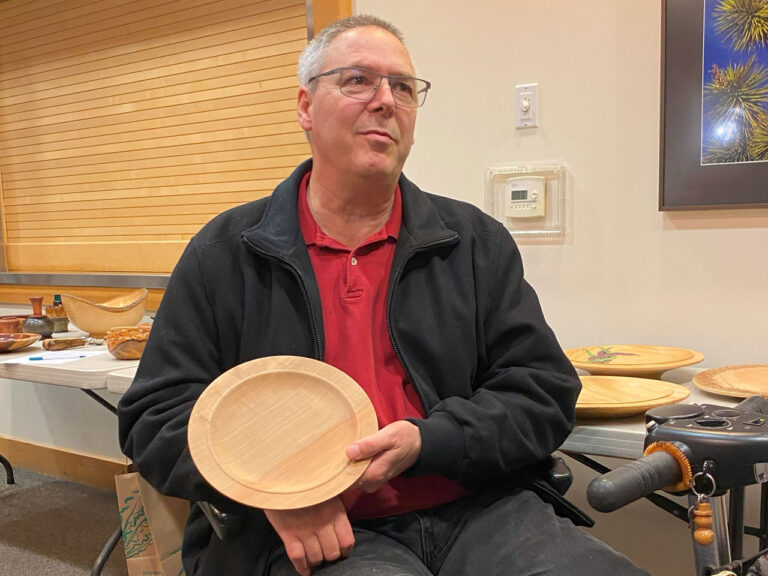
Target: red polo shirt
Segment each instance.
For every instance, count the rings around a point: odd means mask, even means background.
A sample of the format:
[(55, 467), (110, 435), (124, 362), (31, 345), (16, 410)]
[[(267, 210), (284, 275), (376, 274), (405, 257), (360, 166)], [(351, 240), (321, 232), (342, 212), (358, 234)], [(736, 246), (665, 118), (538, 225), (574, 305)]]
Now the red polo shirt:
[[(409, 381), (392, 345), (388, 332), (386, 314), (386, 294), (395, 247), (402, 219), (401, 193), (398, 186), (391, 215), (384, 227), (352, 250), (325, 234), (316, 223), (309, 209), (306, 192), (310, 173), (304, 177), (300, 186), (298, 207), (299, 221), (318, 284), (322, 307), (326, 347), (325, 362), (338, 368), (354, 379), (367, 393), (377, 414), (379, 428), (408, 417), (424, 418), (424, 411), (415, 388)], [(454, 500), (466, 492), (460, 484), (437, 476), (410, 478), (396, 477), (372, 495), (353, 488), (342, 496), (351, 518), (381, 517), (434, 506)]]

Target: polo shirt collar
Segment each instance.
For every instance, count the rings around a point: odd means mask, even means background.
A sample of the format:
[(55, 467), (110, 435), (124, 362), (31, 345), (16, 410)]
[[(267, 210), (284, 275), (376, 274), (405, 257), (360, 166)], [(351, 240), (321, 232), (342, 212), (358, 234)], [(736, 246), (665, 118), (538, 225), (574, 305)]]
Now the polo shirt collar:
[[(307, 191), (311, 173), (311, 169), (302, 178), (298, 192), (298, 214), (299, 224), (306, 246), (316, 245), (322, 247), (341, 248), (341, 244), (323, 232), (314, 219), (308, 206)], [(367, 238), (362, 245), (389, 239), (397, 240), (402, 220), (402, 200), (400, 187), (398, 183), (395, 192), (394, 201), (390, 217), (381, 229)]]

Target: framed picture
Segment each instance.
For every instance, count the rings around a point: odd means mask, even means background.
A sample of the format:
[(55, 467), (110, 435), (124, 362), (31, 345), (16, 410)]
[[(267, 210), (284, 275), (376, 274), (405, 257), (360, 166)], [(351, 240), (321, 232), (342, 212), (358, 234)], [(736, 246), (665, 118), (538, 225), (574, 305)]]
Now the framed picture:
[(768, 0), (663, 0), (660, 189), (659, 208), (663, 211), (725, 208), (768, 207)]

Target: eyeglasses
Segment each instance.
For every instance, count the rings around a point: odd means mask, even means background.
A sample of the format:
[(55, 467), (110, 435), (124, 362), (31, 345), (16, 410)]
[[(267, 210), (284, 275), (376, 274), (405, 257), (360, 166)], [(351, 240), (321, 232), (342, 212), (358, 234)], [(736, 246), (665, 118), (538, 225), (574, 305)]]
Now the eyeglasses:
[(368, 101), (372, 99), (379, 88), (383, 79), (387, 78), (393, 98), (398, 105), (409, 107), (419, 107), (424, 104), (427, 92), (431, 86), (431, 82), (409, 76), (397, 75), (386, 75), (362, 68), (346, 67), (339, 67), (309, 78), (308, 83), (322, 77), (338, 74), (338, 84), (340, 92), (344, 95), (354, 99)]

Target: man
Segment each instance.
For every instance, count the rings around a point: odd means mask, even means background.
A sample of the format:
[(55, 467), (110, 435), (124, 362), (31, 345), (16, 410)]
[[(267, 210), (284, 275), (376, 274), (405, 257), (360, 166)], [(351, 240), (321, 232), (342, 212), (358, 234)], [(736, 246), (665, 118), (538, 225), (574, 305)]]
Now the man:
[[(377, 18), (362, 16), (341, 21), (322, 31), (303, 52), (299, 68), (298, 118), (309, 139), (313, 155), (268, 197), (219, 215), (194, 238), (174, 271), (134, 382), (119, 404), (121, 443), (142, 474), (164, 493), (210, 503), (244, 522), (238, 535), (221, 541), (195, 507), (185, 534), (184, 561), (188, 575), (376, 575), (603, 574), (641, 574), (625, 559), (560, 517), (531, 490), (542, 464), (570, 432), (580, 382), (544, 319), (534, 292), (524, 280), (520, 256), (509, 234), (500, 224), (470, 205), (422, 192), (400, 173), (413, 143), (417, 107), (423, 104), (430, 83), (418, 79), (399, 31)], [(344, 370), (364, 388), (376, 410), (381, 430), (347, 448), (348, 459), (373, 458), (357, 485), (340, 496), (309, 508), (287, 511), (249, 509), (225, 498), (205, 482), (190, 460), (185, 428), (195, 399), (221, 372), (251, 359), (281, 354), (315, 357)]]

